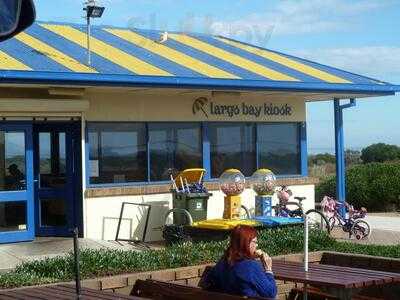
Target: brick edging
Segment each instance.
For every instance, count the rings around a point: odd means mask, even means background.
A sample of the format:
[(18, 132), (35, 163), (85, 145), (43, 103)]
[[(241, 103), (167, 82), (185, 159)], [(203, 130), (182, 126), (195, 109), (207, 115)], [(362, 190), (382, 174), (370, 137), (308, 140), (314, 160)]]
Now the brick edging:
[[(168, 183), (164, 184), (150, 184), (130, 186), (116, 187), (93, 188), (89, 188), (85, 190), (85, 198), (107, 197), (116, 196), (138, 195), (142, 195), (161, 194), (170, 193), (171, 185)], [(277, 180), (277, 185), (285, 185), (289, 186), (298, 185), (314, 185), (318, 183), (318, 179), (309, 177), (297, 177), (295, 178), (283, 178)], [(210, 181), (205, 183), (206, 188), (210, 191), (214, 191), (219, 190), (219, 185), (217, 181)]]

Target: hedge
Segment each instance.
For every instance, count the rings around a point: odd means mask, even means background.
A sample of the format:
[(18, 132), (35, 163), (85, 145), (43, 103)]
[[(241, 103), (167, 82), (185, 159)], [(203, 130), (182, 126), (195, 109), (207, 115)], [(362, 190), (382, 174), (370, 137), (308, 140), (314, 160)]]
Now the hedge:
[[(228, 244), (228, 240), (218, 242), (176, 244), (161, 250), (147, 250), (142, 252), (134, 251), (110, 250), (106, 249), (96, 250), (85, 249), (81, 251), (80, 261), (81, 271), (81, 278), (90, 278), (127, 273), (158, 270), (214, 262), (219, 260)], [(71, 253), (66, 256), (51, 258), (39, 261), (26, 262), (20, 265), (14, 270), (4, 274), (0, 274), (0, 288), (11, 288), (23, 286), (69, 281), (73, 280), (73, 254)], [(303, 231), (301, 227), (270, 229), (260, 231), (258, 236), (259, 247), (273, 256), (282, 254), (299, 253), (303, 251)], [(400, 258), (400, 246), (375, 246), (338, 242), (325, 233), (311, 230), (309, 238), (309, 251), (315, 251), (326, 250), (353, 253), (357, 253)]]
[[(400, 162), (388, 162), (386, 163), (373, 163), (353, 166), (346, 171), (346, 201), (357, 207), (363, 206), (372, 211), (390, 211), (400, 208)], [(336, 177), (332, 176), (320, 182), (316, 187), (316, 199), (321, 200), (325, 194), (335, 198), (336, 190)]]

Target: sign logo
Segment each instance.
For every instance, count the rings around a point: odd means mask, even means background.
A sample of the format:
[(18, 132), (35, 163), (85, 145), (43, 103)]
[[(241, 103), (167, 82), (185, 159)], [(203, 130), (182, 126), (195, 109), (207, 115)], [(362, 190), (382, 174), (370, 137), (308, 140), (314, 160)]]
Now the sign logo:
[(192, 106), (192, 111), (194, 116), (201, 111), (207, 119), (211, 116), (212, 117), (223, 117), (231, 119), (237, 117), (250, 117), (254, 119), (266, 119), (272, 116), (279, 116), (281, 117), (290, 116), (294, 113), (291, 105), (284, 103), (275, 104), (268, 102), (257, 104), (243, 102), (234, 104), (236, 103), (225, 104), (212, 101), (205, 97), (200, 97), (195, 99)]
[(192, 107), (192, 111), (194, 115), (198, 112), (201, 110), (208, 119), (208, 115), (205, 109), (208, 103), (208, 99), (204, 97), (200, 97), (196, 99), (195, 99)]

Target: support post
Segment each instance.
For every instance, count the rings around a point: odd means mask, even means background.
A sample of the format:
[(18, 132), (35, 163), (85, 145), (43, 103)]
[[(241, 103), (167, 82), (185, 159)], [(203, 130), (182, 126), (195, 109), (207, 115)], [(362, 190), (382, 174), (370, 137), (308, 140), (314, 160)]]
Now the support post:
[[(335, 146), (336, 168), (336, 197), (338, 201), (344, 203), (346, 198), (346, 192), (345, 169), (345, 153), (344, 140), (343, 117), (343, 109), (355, 106), (356, 104), (355, 99), (350, 99), (350, 103), (342, 105), (340, 103), (340, 99), (336, 98), (334, 100), (334, 111), (335, 133)], [(344, 217), (345, 211), (344, 205), (340, 213)]]
[(91, 31), (90, 16), (87, 16), (87, 64), (90, 68), (91, 64), (91, 56), (90, 41)]
[(81, 299), (81, 289), (80, 274), (79, 261), (80, 257), (78, 237), (79, 233), (78, 228), (74, 228), (73, 231), (73, 235), (74, 255), (74, 265), (75, 281), (76, 295), (76, 299)]

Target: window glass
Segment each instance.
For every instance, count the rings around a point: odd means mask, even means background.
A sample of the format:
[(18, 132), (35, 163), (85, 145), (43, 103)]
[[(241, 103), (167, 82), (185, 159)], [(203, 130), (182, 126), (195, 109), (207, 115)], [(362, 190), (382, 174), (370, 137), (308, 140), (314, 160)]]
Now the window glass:
[(146, 142), (146, 132), (144, 123), (97, 123), (88, 125), (89, 131), (89, 155), (90, 183), (115, 183), (142, 182), (147, 180), (147, 165)]
[(66, 175), (66, 151), (65, 147), (66, 143), (66, 137), (65, 132), (39, 132), (39, 162), (40, 178), (39, 183), (41, 188), (59, 188), (65, 185), (67, 180)]
[(26, 201), (21, 201), (15, 202), (14, 200), (9, 202), (0, 202), (0, 232), (15, 231), (27, 230), (27, 218)]
[(298, 123), (277, 123), (275, 124), (259, 124), (257, 132), (258, 138), (259, 164), (259, 168), (267, 168), (271, 170), (276, 174), (281, 175), (285, 175), (300, 174), (300, 150), (299, 127)]
[(150, 164), (150, 181), (170, 180), (170, 174), (174, 175), (179, 171), (189, 168), (202, 167), (202, 144), (200, 124), (194, 123), (149, 123), (149, 138)]
[(256, 168), (255, 132), (253, 123), (209, 123), (209, 134), (211, 153), (211, 172), (212, 178), (217, 178), (222, 174), (224, 170), (232, 168), (238, 169), (246, 176), (251, 176)]
[(0, 191), (26, 190), (25, 156), (25, 132), (10, 132), (0, 131)]

